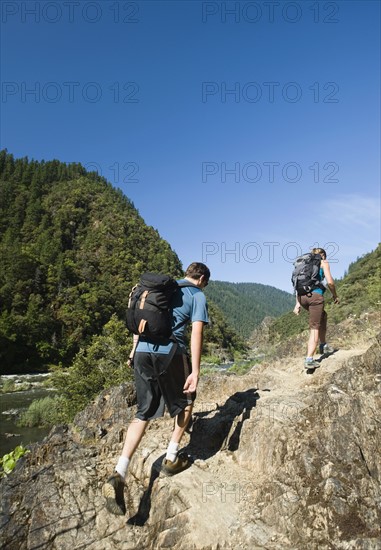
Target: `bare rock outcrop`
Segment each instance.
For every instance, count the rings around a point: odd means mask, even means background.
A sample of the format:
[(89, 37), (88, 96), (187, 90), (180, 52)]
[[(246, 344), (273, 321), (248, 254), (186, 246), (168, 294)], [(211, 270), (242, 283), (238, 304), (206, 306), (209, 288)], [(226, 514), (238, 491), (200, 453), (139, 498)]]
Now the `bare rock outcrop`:
[(80, 550), (147, 549), (170, 548), (177, 550), (248, 549), (381, 549), (381, 431), (381, 340), (379, 336), (354, 349), (343, 349), (323, 360), (313, 375), (306, 375), (300, 359), (289, 356), (278, 361), (256, 366), (245, 376), (221, 375), (201, 379), (191, 433), (186, 435), (184, 446), (194, 458), (194, 465), (171, 479), (162, 475), (160, 467), (173, 423), (167, 416), (152, 423), (131, 463), (125, 496), (127, 509), (126, 517), (113, 517), (105, 509), (100, 487), (111, 472), (120, 452), (126, 428), (134, 415), (134, 389), (129, 384), (103, 392), (71, 425), (55, 427), (42, 444), (33, 446), (30, 453), (20, 460), (13, 474), (1, 482), (2, 513), (1, 517), (2, 547), (8, 550)]

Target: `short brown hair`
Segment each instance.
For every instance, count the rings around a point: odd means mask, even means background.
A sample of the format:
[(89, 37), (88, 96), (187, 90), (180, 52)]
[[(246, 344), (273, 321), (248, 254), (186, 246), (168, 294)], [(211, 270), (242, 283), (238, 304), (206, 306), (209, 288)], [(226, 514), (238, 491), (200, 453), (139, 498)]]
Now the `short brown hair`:
[(201, 278), (201, 276), (204, 276), (205, 280), (209, 282), (210, 276), (210, 271), (208, 267), (204, 264), (199, 262), (192, 262), (188, 267), (184, 276), (197, 280)]

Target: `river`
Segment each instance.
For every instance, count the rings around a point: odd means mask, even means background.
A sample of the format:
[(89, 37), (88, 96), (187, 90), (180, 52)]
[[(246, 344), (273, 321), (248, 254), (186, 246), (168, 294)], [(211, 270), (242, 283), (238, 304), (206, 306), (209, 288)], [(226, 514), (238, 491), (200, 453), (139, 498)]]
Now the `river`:
[[(39, 428), (35, 427), (31, 428), (17, 426), (17, 420), (21, 412), (27, 409), (33, 401), (54, 394), (51, 389), (44, 388), (42, 384), (48, 375), (34, 374), (28, 375), (5, 375), (1, 376), (1, 385), (11, 380), (17, 384), (32, 384), (31, 390), (6, 393), (0, 393), (0, 457), (11, 451), (17, 446), (21, 444), (25, 446), (31, 443), (41, 441), (49, 432), (51, 428)], [(232, 367), (232, 363), (211, 366), (211, 371), (226, 371)]]
[(28, 408), (32, 401), (45, 397), (48, 395), (53, 395), (52, 390), (41, 387), (41, 383), (46, 379), (46, 375), (32, 375), (5, 375), (1, 376), (1, 380), (2, 384), (9, 380), (19, 383), (24, 383), (33, 384), (30, 390), (6, 393), (0, 393), (0, 456), (2, 456), (21, 444), (25, 446), (29, 444), (42, 440), (49, 432), (51, 428), (23, 427), (17, 426), (17, 419), (20, 413)]

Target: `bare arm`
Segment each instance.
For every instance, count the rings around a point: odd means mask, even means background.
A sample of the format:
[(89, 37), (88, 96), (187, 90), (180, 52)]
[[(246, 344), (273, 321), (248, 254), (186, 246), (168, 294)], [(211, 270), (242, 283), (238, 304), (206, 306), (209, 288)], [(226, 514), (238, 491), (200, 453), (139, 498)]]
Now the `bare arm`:
[(294, 313), (297, 315), (299, 315), (301, 307), (301, 305), (298, 299), (298, 296), (296, 292), (296, 302), (293, 312)]
[(331, 273), (329, 264), (327, 260), (322, 260), (321, 265), (323, 269), (325, 278), (326, 278), (328, 287), (333, 297), (335, 303), (338, 303), (338, 299), (336, 290), (333, 278)]
[(139, 339), (139, 337), (138, 336), (134, 334), (133, 337), (133, 344), (129, 357), (127, 361), (127, 365), (130, 367), (134, 366), (133, 365), (133, 361), (136, 349)]
[(201, 321), (196, 321), (192, 324), (191, 341), (191, 352), (192, 372), (188, 377), (185, 383), (184, 388), (184, 393), (193, 392), (196, 390), (200, 373), (200, 365), (202, 348), (203, 340), (203, 335), (204, 323)]

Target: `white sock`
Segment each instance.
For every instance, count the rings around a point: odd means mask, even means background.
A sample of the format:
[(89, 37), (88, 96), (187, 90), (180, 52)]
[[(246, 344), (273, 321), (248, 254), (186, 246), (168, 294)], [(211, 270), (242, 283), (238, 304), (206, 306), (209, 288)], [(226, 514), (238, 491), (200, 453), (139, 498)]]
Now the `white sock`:
[(130, 460), (129, 458), (122, 456), (120, 456), (117, 464), (115, 469), (117, 473), (119, 473), (123, 480), (126, 476)]
[(171, 441), (170, 442), (168, 446), (166, 455), (166, 459), (171, 461), (173, 462), (176, 460), (178, 452), (179, 447), (179, 443), (178, 443)]

